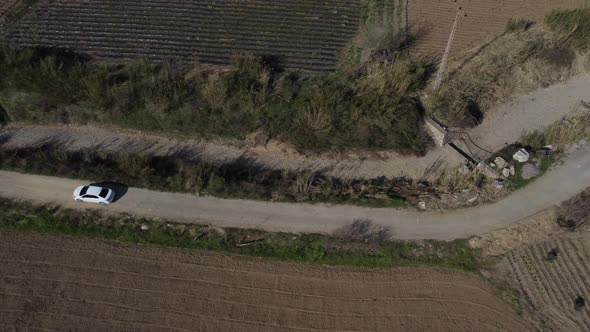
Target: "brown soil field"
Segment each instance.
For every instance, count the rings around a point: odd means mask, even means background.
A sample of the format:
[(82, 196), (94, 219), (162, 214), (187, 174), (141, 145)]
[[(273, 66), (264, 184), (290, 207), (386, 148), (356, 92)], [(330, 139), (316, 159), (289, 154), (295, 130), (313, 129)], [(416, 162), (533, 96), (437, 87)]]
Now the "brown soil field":
[(31, 330), (138, 330), (145, 331), (168, 330), (183, 331), (196, 330), (217, 331), (336, 330), (357, 331), (378, 330), (395, 331), (523, 331), (529, 328), (514, 312), (512, 308), (497, 297), (494, 289), (476, 275), (455, 271), (427, 268), (402, 268), (382, 270), (367, 270), (299, 264), (202, 252), (122, 245), (117, 243), (38, 235), (1, 233), (0, 238), (0, 323), (2, 329)]
[[(507, 272), (507, 278), (530, 309), (533, 320), (540, 324), (539, 328), (555, 331), (590, 331), (590, 309), (587, 305), (580, 310), (575, 310), (574, 301), (579, 296), (590, 300), (590, 237), (588, 232), (574, 233), (538, 243), (534, 245), (521, 247), (509, 253), (500, 266), (505, 265)], [(548, 261), (548, 253), (553, 249), (557, 249), (557, 258)]]
[(247, 1), (223, 0), (214, 1), (160, 0), (132, 1), (128, 0), (56, 1), (41, 0), (9, 31), (7, 39), (11, 44), (22, 46), (66, 48), (94, 55), (99, 58), (147, 58), (153, 60), (172, 58), (211, 64), (228, 65), (232, 54), (247, 53), (265, 57), (266, 61), (286, 67), (323, 71), (335, 69), (338, 53), (357, 31), (360, 11), (360, 0), (326, 0), (319, 2), (306, 0), (270, 1), (251, 0)]
[(452, 50), (453, 54), (468, 49), (503, 33), (508, 22), (512, 18), (525, 18), (539, 23), (543, 22), (544, 15), (557, 8), (572, 8), (579, 7), (585, 4), (586, 0), (503, 0), (499, 1), (481, 0), (409, 0), (408, 5), (408, 19), (418, 38), (414, 49), (420, 54), (430, 54), (442, 56), (458, 9), (461, 8), (463, 14), (458, 25)]
[(7, 11), (13, 7), (19, 0), (1, 0), (0, 3), (0, 16), (4, 15)]

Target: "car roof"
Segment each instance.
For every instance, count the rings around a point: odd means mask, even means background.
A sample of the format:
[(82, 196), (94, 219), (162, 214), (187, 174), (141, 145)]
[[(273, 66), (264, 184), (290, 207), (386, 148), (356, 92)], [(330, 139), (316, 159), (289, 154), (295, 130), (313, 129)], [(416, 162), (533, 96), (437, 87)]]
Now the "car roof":
[(99, 196), (100, 193), (103, 188), (102, 187), (94, 186), (88, 186), (88, 190), (87, 190), (86, 194), (90, 195)]

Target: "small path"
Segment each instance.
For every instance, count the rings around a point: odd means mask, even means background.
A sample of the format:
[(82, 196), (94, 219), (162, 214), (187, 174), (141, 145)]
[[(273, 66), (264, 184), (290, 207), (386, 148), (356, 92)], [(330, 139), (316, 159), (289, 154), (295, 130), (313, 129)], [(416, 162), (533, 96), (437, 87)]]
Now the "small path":
[[(441, 163), (448, 167), (460, 165), (464, 160), (457, 152), (447, 146), (430, 150), (424, 157), (404, 156), (393, 153), (381, 153), (381, 159), (375, 156), (365, 158), (354, 153), (345, 154), (337, 158), (324, 155), (306, 155), (298, 152), (284, 144), (271, 141), (266, 147), (243, 148), (217, 141), (187, 140), (178, 140), (132, 132), (126, 133), (89, 126), (33, 126), (13, 124), (0, 129), (0, 144), (9, 147), (19, 147), (42, 146), (46, 144), (55, 144), (66, 150), (89, 149), (99, 151), (121, 151), (159, 156), (174, 156), (190, 161), (205, 161), (217, 164), (239, 161), (249, 163), (253, 166), (294, 171), (321, 171), (332, 176), (349, 179), (406, 176), (419, 179), (434, 163)], [(540, 129), (560, 119), (574, 110), (583, 101), (590, 101), (590, 75), (579, 75), (562, 84), (535, 91), (515, 99), (511, 102), (489, 111), (487, 117), (481, 125), (469, 131), (470, 137), (480, 146), (493, 152), (503, 147), (505, 143), (514, 143), (524, 131)], [(474, 154), (478, 150), (472, 147)]]
[(166, 193), (133, 188), (119, 201), (107, 207), (96, 206), (73, 202), (71, 194), (76, 185), (92, 182), (0, 171), (0, 196), (24, 199), (47, 203), (54, 203), (75, 209), (96, 208), (108, 211), (130, 213), (134, 215), (193, 223), (208, 223), (224, 227), (258, 228), (270, 231), (330, 233), (360, 217), (369, 218), (380, 224), (390, 226), (396, 239), (436, 239), (447, 240), (483, 234), (509, 225), (548, 207), (574, 196), (590, 185), (590, 145), (585, 145), (570, 153), (563, 163), (526, 187), (495, 203), (446, 213), (391, 209), (376, 209), (343, 205), (275, 203), (241, 200), (226, 200), (209, 197), (199, 197), (187, 194)]

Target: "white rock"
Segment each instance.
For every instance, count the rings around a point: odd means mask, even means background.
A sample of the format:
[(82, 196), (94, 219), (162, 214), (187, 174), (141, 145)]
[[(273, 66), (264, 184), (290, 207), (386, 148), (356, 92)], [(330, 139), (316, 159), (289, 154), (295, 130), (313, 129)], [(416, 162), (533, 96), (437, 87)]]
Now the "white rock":
[(510, 169), (508, 168), (503, 168), (502, 171), (502, 175), (506, 178), (508, 178), (510, 175)]
[(424, 210), (426, 210), (426, 202), (422, 201), (418, 202), (418, 205), (419, 209)]
[(472, 203), (476, 202), (479, 196), (479, 193), (476, 193), (476, 195), (469, 199), (468, 198), (468, 203), (472, 204)]
[(500, 170), (501, 169), (507, 166), (507, 161), (501, 157), (496, 157), (494, 161), (494, 162)]
[(512, 165), (510, 165), (509, 168), (510, 172), (510, 176), (514, 176), (515, 174), (515, 167)]
[(140, 230), (148, 230), (149, 228), (147, 225), (143, 224), (142, 224), (140, 228), (142, 229)]
[(530, 155), (526, 150), (527, 149), (522, 148), (513, 155), (513, 159), (521, 163), (529, 161)]

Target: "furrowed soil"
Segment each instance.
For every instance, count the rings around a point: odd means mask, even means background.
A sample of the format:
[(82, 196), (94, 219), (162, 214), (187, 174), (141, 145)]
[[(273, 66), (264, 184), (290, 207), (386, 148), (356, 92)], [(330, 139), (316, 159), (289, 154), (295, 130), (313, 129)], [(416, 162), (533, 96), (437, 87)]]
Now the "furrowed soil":
[(453, 43), (452, 54), (468, 49), (505, 32), (506, 25), (511, 18), (524, 18), (542, 24), (544, 15), (555, 9), (564, 8), (576, 8), (585, 4), (586, 0), (520, 0), (500, 1), (478, 0), (410, 0), (408, 4), (408, 19), (411, 27), (416, 35), (417, 39), (415, 46), (415, 51), (422, 54), (432, 54), (441, 56), (445, 49), (458, 9), (462, 11)]
[[(3, 0), (1, 1), (0, 2), (0, 16), (4, 15), (9, 10), (20, 0)], [(0, 23), (1, 25), (1, 21)]]
[[(586, 232), (579, 234), (567, 234), (530, 245), (523, 246), (508, 253), (499, 265), (498, 270), (503, 271), (504, 277), (517, 292), (525, 305), (529, 308), (532, 320), (540, 323), (542, 328), (557, 331), (590, 331), (590, 309), (587, 305), (579, 310), (574, 309), (574, 301), (580, 295), (588, 301), (590, 297), (590, 233)], [(548, 253), (553, 249), (557, 250), (557, 257), (551, 260), (548, 259)]]
[(187, 331), (192, 330), (245, 331), (331, 330), (478, 331), (524, 331), (529, 328), (513, 311), (508, 304), (497, 298), (493, 289), (476, 275), (455, 271), (426, 268), (402, 268), (383, 270), (366, 270), (306, 265), (202, 252), (195, 252), (149, 247), (135, 247), (107, 242), (26, 234), (2, 233), (0, 237), (0, 325), (4, 328), (62, 330), (140, 330), (145, 331), (166, 330)]
[[(587, 302), (590, 296), (590, 226), (584, 223), (574, 231), (559, 227), (556, 221), (558, 216), (571, 215), (572, 208), (580, 214), (580, 209), (584, 209), (586, 196), (590, 189), (586, 189), (584, 196), (577, 200), (570, 200), (559, 207), (553, 206), (509, 227), (470, 240), (470, 245), (474, 248), (480, 249), (483, 258), (497, 257), (498, 261), (485, 275), (499, 285), (507, 285), (513, 294), (507, 296), (517, 303), (522, 316), (539, 330), (562, 331), (572, 332), (590, 330), (590, 309), (587, 305), (576, 311), (574, 300), (581, 295)], [(554, 257), (550, 257), (551, 251), (555, 253)], [(572, 202), (577, 203), (573, 207)]]
[(81, 52), (88, 53), (100, 58), (147, 58), (153, 60), (176, 58), (203, 63), (227, 65), (232, 55), (238, 53), (249, 53), (266, 58), (269, 63), (280, 66), (322, 71), (335, 69), (338, 51), (343, 48), (357, 31), (361, 9), (359, 1), (352, 0), (302, 1), (234, 1), (230, 0), (212, 1), (191, 1), (183, 0), (161, 1), (98, 0), (92, 1), (52, 1), (42, 0), (6, 35), (10, 43), (21, 46), (69, 48)]

